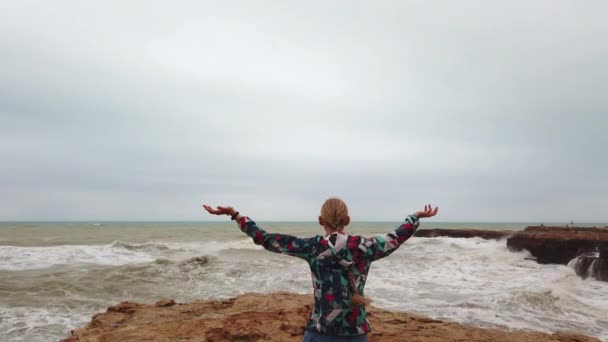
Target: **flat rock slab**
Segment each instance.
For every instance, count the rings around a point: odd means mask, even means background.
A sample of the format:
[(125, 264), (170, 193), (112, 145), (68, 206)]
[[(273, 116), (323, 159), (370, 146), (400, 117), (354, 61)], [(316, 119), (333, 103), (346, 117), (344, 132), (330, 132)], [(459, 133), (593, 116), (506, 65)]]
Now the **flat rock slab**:
[[(279, 292), (272, 294), (246, 294), (232, 299), (221, 301), (200, 301), (184, 304), (177, 304), (172, 301), (166, 300), (151, 305), (124, 302), (110, 308), (105, 313), (97, 314), (86, 327), (74, 330), (65, 342), (156, 341), (207, 341), (211, 342), (228, 341), (302, 341), (305, 324), (312, 310), (313, 296)], [(442, 321), (402, 312), (392, 312), (373, 307), (368, 310), (373, 331), (369, 335), (371, 341), (421, 341), (430, 342), (453, 341), (488, 341), (521, 342), (526, 341), (599, 342), (598, 339), (572, 333), (561, 333), (549, 334), (538, 332), (516, 331), (482, 328), (450, 322)]]

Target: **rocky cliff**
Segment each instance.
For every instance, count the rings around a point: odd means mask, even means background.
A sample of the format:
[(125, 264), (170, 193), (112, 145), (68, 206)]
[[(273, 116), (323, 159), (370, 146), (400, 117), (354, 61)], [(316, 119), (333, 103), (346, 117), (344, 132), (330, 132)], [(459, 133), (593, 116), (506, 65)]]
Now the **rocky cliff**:
[(586, 278), (590, 276), (599, 280), (608, 281), (608, 227), (567, 227), (531, 226), (522, 231), (499, 231), (468, 229), (421, 229), (416, 232), (416, 237), (436, 237), (441, 236), (457, 238), (465, 238), (478, 237), (486, 239), (507, 239), (507, 246), (514, 251), (528, 250), (538, 263), (547, 264), (551, 263), (558, 264), (571, 265), (581, 277)]
[(575, 258), (581, 255), (598, 252), (603, 248), (608, 247), (608, 228), (592, 227), (594, 228), (532, 226), (527, 228), (522, 232), (516, 233), (507, 240), (507, 245), (510, 249), (518, 251), (524, 249), (528, 250), (536, 259), (540, 263), (548, 263), (567, 264)]

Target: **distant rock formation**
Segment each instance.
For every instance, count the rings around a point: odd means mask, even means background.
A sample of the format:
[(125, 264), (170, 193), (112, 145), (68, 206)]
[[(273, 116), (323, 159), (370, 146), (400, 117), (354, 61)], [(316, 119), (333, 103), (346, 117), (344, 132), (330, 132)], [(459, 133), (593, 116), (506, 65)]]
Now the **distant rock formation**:
[(531, 226), (522, 231), (504, 230), (499, 231), (470, 229), (421, 229), (416, 232), (415, 237), (443, 237), (464, 238), (479, 237), (485, 239), (497, 239), (507, 238), (507, 245), (510, 250), (515, 251), (528, 250), (538, 263), (545, 264), (563, 264), (574, 268), (578, 275), (584, 278), (591, 277), (599, 280), (608, 281), (608, 227), (556, 227), (540, 225), (542, 226)]
[(527, 228), (523, 232), (519, 232), (507, 239), (507, 246), (512, 250), (519, 251), (524, 249), (529, 251), (536, 259), (539, 263), (544, 264), (551, 263), (567, 265), (570, 261), (582, 255), (598, 252), (601, 247), (605, 245), (608, 246), (608, 228), (592, 227), (562, 227), (532, 226)]
[[(173, 301), (166, 300), (150, 305), (124, 302), (109, 308), (106, 312), (95, 315), (92, 320), (86, 327), (74, 330), (64, 342), (143, 341), (206, 341), (210, 342), (239, 341), (243, 342), (264, 341), (302, 341), (305, 324), (312, 309), (312, 296), (280, 292), (268, 295), (254, 294), (246, 294), (232, 299), (221, 301), (199, 301), (186, 304), (177, 304)], [(390, 342), (394, 341), (429, 342), (464, 341), (491, 341), (518, 342), (529, 341), (542, 342), (546, 341), (563, 342), (599, 342), (598, 339), (572, 333), (561, 333), (549, 334), (545, 333), (482, 328), (437, 320), (421, 316), (400, 312), (392, 312), (372, 307), (368, 311), (373, 330), (370, 334), (370, 341)]]
[(464, 238), (469, 238), (478, 237), (489, 240), (492, 239), (496, 240), (511, 236), (515, 233), (515, 231), (509, 230), (489, 230), (467, 229), (419, 229), (415, 234), (416, 237), (441, 237)]

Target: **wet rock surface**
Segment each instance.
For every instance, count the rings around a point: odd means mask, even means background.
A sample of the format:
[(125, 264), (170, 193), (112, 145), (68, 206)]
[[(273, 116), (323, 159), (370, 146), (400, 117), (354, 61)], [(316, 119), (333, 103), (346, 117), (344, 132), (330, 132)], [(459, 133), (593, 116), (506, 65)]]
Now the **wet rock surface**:
[(578, 275), (584, 278), (592, 277), (599, 280), (608, 281), (608, 245), (603, 244), (599, 249), (599, 252), (595, 253), (591, 253), (579, 256), (571, 261), (567, 264), (574, 269)]
[[(312, 309), (312, 296), (280, 292), (266, 295), (256, 294), (247, 294), (224, 301), (200, 301), (184, 304), (178, 304), (168, 299), (151, 305), (126, 302), (120, 303), (110, 308), (104, 313), (97, 314), (87, 326), (73, 331), (70, 337), (64, 340), (68, 342), (85, 341), (91, 342), (118, 341), (207, 341), (211, 342), (228, 341), (302, 341), (305, 324)], [(596, 342), (598, 339), (577, 334), (564, 332), (549, 334), (539, 332), (519, 331), (509, 331), (476, 327), (438, 320), (402, 312), (392, 312), (370, 306), (369, 317), (373, 330), (369, 336), (371, 341), (428, 341), (432, 342), (449, 341), (509, 341), (513, 342), (528, 341)]]
[[(507, 239), (507, 246), (512, 250), (519, 251), (524, 249), (527, 250), (536, 258), (537, 262), (544, 264), (549, 263), (562, 264), (566, 265), (572, 260), (582, 255), (598, 252), (600, 250), (605, 250), (608, 246), (608, 228), (593, 227), (589, 228), (585, 227), (557, 227), (534, 226), (526, 228), (523, 232), (518, 232)], [(602, 255), (606, 255), (605, 251)]]

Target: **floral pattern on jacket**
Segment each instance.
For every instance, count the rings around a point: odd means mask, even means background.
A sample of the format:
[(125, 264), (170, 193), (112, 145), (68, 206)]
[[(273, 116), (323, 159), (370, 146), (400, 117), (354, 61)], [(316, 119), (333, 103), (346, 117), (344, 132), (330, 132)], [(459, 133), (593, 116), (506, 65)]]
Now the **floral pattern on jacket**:
[(372, 262), (387, 256), (394, 252), (399, 246), (413, 235), (418, 228), (419, 219), (411, 214), (396, 230), (386, 235), (369, 238), (337, 232), (326, 236), (319, 235), (309, 238), (300, 238), (290, 235), (269, 233), (258, 227), (254, 221), (244, 215), (238, 223), (242, 231), (252, 238), (255, 244), (261, 245), (268, 251), (294, 256), (306, 260), (310, 267), (314, 292), (315, 306), (306, 327), (308, 330), (327, 335), (340, 336), (350, 336), (366, 334), (371, 330), (365, 307), (351, 304), (352, 294), (349, 284), (349, 272), (353, 274), (357, 290), (363, 295), (367, 276)]

